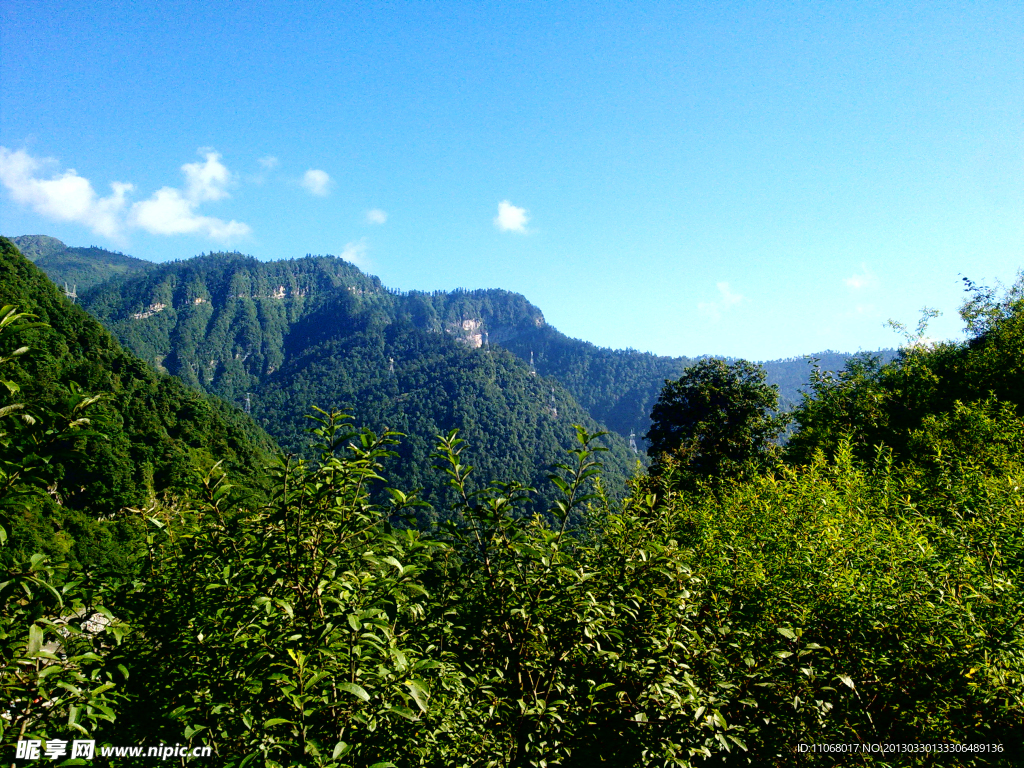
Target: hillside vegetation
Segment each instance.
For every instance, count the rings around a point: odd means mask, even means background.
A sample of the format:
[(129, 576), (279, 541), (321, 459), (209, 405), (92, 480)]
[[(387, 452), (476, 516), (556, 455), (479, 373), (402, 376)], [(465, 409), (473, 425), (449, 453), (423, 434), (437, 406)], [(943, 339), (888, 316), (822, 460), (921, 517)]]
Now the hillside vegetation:
[[(88, 577), (59, 556), (18, 559), (7, 544), (1, 640), (3, 697), (12, 704), (0, 724), (2, 740), (72, 738), (87, 733), (101, 744), (175, 744), (210, 747), (218, 766), (381, 766), (1019, 765), (1024, 711), (1024, 422), (1019, 411), (1024, 359), (1024, 281), (1004, 295), (973, 286), (964, 310), (971, 340), (962, 344), (908, 345), (891, 364), (855, 359), (842, 374), (816, 376), (785, 451), (772, 442), (774, 393), (752, 366), (708, 364), (664, 391), (657, 423), (683, 423), (693, 407), (746, 414), (733, 432), (702, 418), (687, 432), (660, 431), (655, 471), (636, 474), (624, 501), (608, 497), (597, 482), (606, 453), (584, 427), (551, 480), (554, 491), (539, 515), (522, 514), (535, 496), (522, 482), (483, 479), (472, 489), (468, 446), (455, 431), (439, 435), (427, 471), (446, 477), (451, 505), (444, 525), (411, 525), (420, 500), (407, 486), (371, 493), (403, 441), (398, 434), (355, 428), (344, 414), (314, 411), (318, 452), (310, 459), (283, 456), (268, 467), (265, 497), (236, 486), (247, 470), (212, 468), (193, 490), (150, 508), (146, 540), (133, 540), (125, 566)], [(36, 447), (18, 409), (37, 407), (25, 389), (6, 392), (0, 411), (5, 449), (3, 502), (48, 497), (61, 504), (63, 484), (35, 470)], [(31, 350), (0, 359), (0, 379), (30, 382)], [(741, 373), (739, 403), (703, 398), (705, 383), (727, 379)], [(40, 331), (8, 322), (0, 330), (9, 350)], [(53, 307), (50, 324), (79, 316), (66, 304)], [(729, 462), (693, 461), (722, 449)], [(458, 346), (458, 361), (487, 353)], [(86, 427), (50, 421), (64, 435)], [(718, 428), (722, 439), (706, 443), (700, 436)]]
[[(608, 430), (605, 487), (619, 496), (637, 458), (645, 461), (645, 436), (651, 425), (649, 414), (665, 380), (676, 378), (696, 361), (625, 350), (606, 350), (565, 336), (547, 324), (540, 310), (520, 295), (499, 290), (395, 293), (345, 261), (327, 256), (265, 263), (239, 254), (210, 254), (97, 287), (83, 295), (81, 302), (139, 356), (193, 386), (246, 408), (286, 450), (300, 453), (308, 449), (306, 413), (314, 406), (327, 404), (350, 411), (358, 422), (378, 431), (389, 427), (408, 435), (389, 468), (396, 483), (424, 489), (424, 497), (442, 509), (452, 500), (439, 480), (426, 471), (434, 435), (459, 427), (468, 441), (471, 459), (488, 477), (505, 481), (526, 477), (534, 487), (543, 488), (550, 465), (572, 442), (572, 423), (592, 431)], [(809, 361), (793, 360), (768, 364), (769, 380), (782, 383), (782, 407), (793, 407), (812, 369)], [(840, 367), (847, 356), (827, 352), (819, 364), (825, 369)], [(541, 491), (544, 505), (552, 501), (547, 491)]]
[[(661, 356), (631, 350), (606, 349), (566, 336), (545, 322), (542, 312), (522, 296), (498, 289), (397, 293), (385, 290), (375, 278), (364, 276), (378, 289), (398, 297), (390, 311), (422, 330), (452, 334), (472, 346), (487, 344), (508, 350), (542, 376), (554, 378), (597, 423), (628, 440), (631, 436), (642, 453), (647, 448), (643, 437), (650, 427), (649, 413), (665, 380), (676, 378), (696, 360), (690, 358)], [(78, 286), (83, 292), (106, 281), (139, 274), (154, 268), (156, 264), (95, 247), (72, 249), (53, 237), (35, 235), (12, 238), (27, 258), (36, 262), (60, 288)], [(781, 408), (788, 411), (798, 403), (815, 364), (825, 370), (841, 370), (850, 354), (825, 351), (807, 357), (763, 362), (769, 382), (779, 386)], [(148, 342), (130, 329), (122, 340), (151, 363), (161, 367), (168, 354), (153, 351)], [(258, 375), (246, 382), (234, 375), (235, 387), (221, 387), (219, 394), (241, 405), (247, 392), (258, 385)], [(94, 307), (109, 322), (125, 315), (125, 308), (109, 298), (121, 292), (108, 285), (107, 298)], [(298, 298), (289, 294), (277, 296), (284, 284), (280, 281), (266, 297), (282, 300)], [(268, 275), (272, 282), (285, 276), (290, 270), (275, 268)], [(878, 353), (886, 363), (894, 357), (894, 349)], [(358, 282), (359, 271), (348, 264), (351, 280)], [(132, 315), (150, 311), (144, 302)], [(202, 386), (197, 365), (193, 385)], [(189, 380), (191, 374), (183, 370), (175, 372)], [(216, 371), (205, 371), (207, 377), (216, 378)]]
[(22, 254), (47, 274), (54, 283), (71, 291), (82, 291), (116, 277), (147, 271), (156, 265), (151, 262), (94, 246), (86, 247), (69, 247), (58, 239), (43, 235), (28, 235), (11, 238)]
[[(486, 344), (508, 350), (542, 376), (555, 379), (597, 423), (628, 440), (631, 436), (642, 453), (647, 448), (643, 437), (651, 426), (649, 415), (665, 380), (677, 378), (696, 359), (603, 348), (565, 335), (545, 322), (543, 312), (520, 295), (497, 289), (397, 293), (384, 288), (376, 278), (364, 275), (352, 265), (347, 265), (348, 277), (339, 281), (347, 286), (364, 281), (397, 298), (388, 311), (422, 330), (453, 335), (471, 346)], [(28, 259), (35, 261), (59, 287), (76, 285), (84, 291), (105, 281), (153, 270), (156, 264), (95, 247), (71, 249), (55, 238), (37, 235), (12, 238)], [(780, 387), (780, 409), (790, 410), (798, 403), (816, 364), (822, 370), (839, 371), (851, 354), (826, 351), (804, 357), (762, 362), (769, 382)], [(129, 313), (117, 298), (124, 289), (111, 286), (102, 291), (107, 297), (97, 303), (87, 302), (107, 323), (150, 311), (149, 307), (167, 302), (135, 303), (136, 309)], [(238, 366), (230, 374), (234, 387), (222, 380), (218, 394), (240, 405), (261, 377), (250, 375), (260, 361), (258, 350), (253, 364)], [(127, 323), (122, 341), (152, 364), (161, 367), (175, 343), (162, 343), (163, 353), (152, 348), (151, 339), (143, 338)], [(287, 293), (278, 297), (297, 261), (289, 268), (273, 267), (265, 275), (275, 287), (265, 284), (266, 297), (282, 301), (300, 297)], [(126, 290), (137, 298), (140, 284), (154, 299), (162, 292), (145, 280)], [(184, 369), (174, 371), (201, 388), (200, 364), (193, 375)], [(286, 336), (291, 322), (287, 321), (269, 338), (269, 349), (274, 347), (274, 336)], [(893, 360), (895, 350), (883, 350), (878, 353), (883, 363)], [(229, 366), (227, 360), (208, 358), (207, 367)], [(217, 379), (217, 370), (207, 370), (204, 377)], [(330, 291), (332, 286), (319, 285), (317, 289)], [(245, 318), (234, 318), (244, 327)]]
[[(572, 442), (576, 423), (595, 433), (601, 428), (556, 379), (535, 375), (523, 362), (498, 345), (482, 340), (487, 327), (510, 329), (544, 322), (542, 316), (521, 298), (508, 294), (489, 305), (484, 321), (478, 301), (465, 294), (396, 294), (343, 260), (325, 257), (263, 263), (237, 254), (217, 254), (166, 265), (133, 280), (100, 286), (83, 297), (83, 305), (98, 317), (134, 352), (189, 384), (237, 404), (248, 403), (253, 417), (288, 451), (308, 456), (308, 414), (314, 406), (346, 409), (361, 424), (379, 432), (389, 428), (407, 435), (387, 465), (394, 481), (408, 488), (418, 487), (437, 510), (449, 507), (452, 500), (442, 478), (428, 470), (435, 436), (458, 427), (482, 476), (507, 482), (518, 478), (541, 490), (540, 507), (553, 501), (545, 476)], [(605, 486), (621, 497), (636, 460), (624, 439), (612, 433), (603, 438), (607, 452)]]
[[(97, 566), (122, 556), (121, 547), (135, 521), (120, 514), (128, 507), (144, 508), (159, 497), (185, 495), (215, 462), (222, 462), (252, 487), (276, 448), (266, 434), (236, 409), (215, 398), (204, 396), (169, 376), (159, 374), (119, 345), (104, 328), (80, 307), (72, 305), (35, 266), (22, 257), (11, 241), (0, 237), (0, 307), (10, 306), (46, 325), (25, 328), (16, 345), (29, 347), (32, 353), (18, 357), (19, 365), (3, 375), (14, 391), (8, 392), (14, 401), (26, 400), (33, 405), (26, 413), (37, 421), (22, 435), (40, 450), (46, 445), (60, 454), (41, 467), (54, 490), (17, 510), (11, 551), (29, 554), (37, 549), (69, 557), (72, 563)], [(100, 397), (88, 410), (89, 430), (78, 430), (74, 439), (56, 436), (54, 423), (72, 423), (79, 407), (93, 397)], [(16, 348), (13, 340), (0, 350), (0, 356)], [(11, 461), (9, 446), (3, 461)]]

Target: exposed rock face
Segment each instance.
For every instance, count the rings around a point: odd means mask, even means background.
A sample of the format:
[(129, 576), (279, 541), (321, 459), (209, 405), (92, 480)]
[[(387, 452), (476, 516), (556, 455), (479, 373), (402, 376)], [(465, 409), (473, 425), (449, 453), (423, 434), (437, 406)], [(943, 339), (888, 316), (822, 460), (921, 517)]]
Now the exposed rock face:
[(454, 335), (457, 341), (462, 343), (474, 349), (479, 348), (483, 345), (483, 339), (486, 332), (483, 329), (483, 321), (478, 318), (471, 318), (467, 319), (463, 319), (461, 323), (457, 322), (448, 323), (447, 328), (448, 333)]
[(482, 321), (478, 319), (468, 319), (463, 321), (462, 326), (463, 335), (462, 338), (471, 348), (480, 348), (483, 342), (480, 330), (482, 326)]
[(135, 320), (142, 320), (150, 317), (164, 310), (167, 306), (166, 304), (157, 302), (150, 305), (147, 311), (132, 314), (131, 318)]

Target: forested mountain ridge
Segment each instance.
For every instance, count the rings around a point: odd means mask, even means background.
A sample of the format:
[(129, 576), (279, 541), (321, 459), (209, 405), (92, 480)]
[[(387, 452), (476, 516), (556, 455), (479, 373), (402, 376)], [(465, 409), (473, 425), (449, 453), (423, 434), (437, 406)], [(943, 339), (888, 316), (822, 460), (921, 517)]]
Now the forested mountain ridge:
[(66, 244), (56, 238), (45, 235), (23, 235), (9, 238), (26, 258), (34, 263), (41, 258), (61, 252), (67, 249)]
[[(643, 437), (651, 427), (650, 414), (666, 380), (676, 379), (699, 358), (666, 356), (630, 349), (610, 349), (567, 336), (546, 322), (542, 311), (521, 295), (498, 289), (415, 292), (401, 294), (400, 310), (420, 328), (448, 332), (471, 346), (500, 345), (528, 364), (536, 374), (556, 379), (594, 420), (627, 439), (632, 434), (642, 451), (645, 445)], [(787, 411), (798, 404), (815, 365), (826, 371), (840, 371), (852, 355), (828, 350), (801, 357), (762, 362), (769, 383), (779, 387), (781, 408)], [(894, 359), (896, 350), (881, 350), (877, 353), (883, 363)]]
[[(334, 257), (310, 257), (289, 261), (263, 262), (238, 254), (213, 254), (163, 265), (145, 275), (99, 286), (83, 295), (82, 304), (140, 356), (191, 385), (247, 408), (285, 450), (302, 454), (309, 442), (307, 416), (314, 407), (341, 408), (353, 413), (357, 423), (381, 431), (388, 427), (407, 434), (391, 472), (401, 485), (423, 488), (431, 503), (446, 499), (446, 480), (431, 470), (435, 437), (458, 427), (472, 463), (493, 480), (524, 478), (543, 490), (536, 504), (548, 504), (547, 472), (574, 440), (574, 423), (594, 433), (602, 428), (555, 379), (534, 375), (521, 360), (475, 333), (483, 321), (480, 302), (464, 291), (451, 294), (398, 294), (350, 264)], [(499, 335), (522, 324), (544, 322), (523, 298), (504, 293), (486, 309)], [(606, 483), (620, 493), (637, 460), (622, 437), (607, 436)]]
[[(650, 425), (649, 413), (666, 379), (676, 379), (695, 359), (604, 348), (567, 336), (545, 322), (543, 312), (521, 295), (497, 289), (397, 293), (343, 260), (320, 256), (288, 261), (260, 262), (240, 254), (211, 254), (203, 263), (188, 260), (148, 278), (95, 289), (85, 301), (89, 309), (117, 332), (140, 356), (188, 381), (241, 405), (263, 376), (269, 376), (281, 366), (288, 349), (302, 347), (309, 334), (323, 332), (322, 321), (301, 322), (325, 302), (338, 301), (338, 291), (346, 291), (365, 306), (375, 302), (387, 315), (423, 331), (450, 335), (471, 348), (501, 346), (529, 365), (534, 373), (555, 379), (595, 421), (626, 439), (633, 435), (641, 451)], [(780, 386), (780, 404), (786, 409), (796, 404), (812, 370), (809, 360), (798, 358), (765, 362), (769, 382)], [(194, 332), (177, 326), (177, 311), (190, 302), (206, 307), (195, 321), (211, 329), (201, 345)], [(850, 355), (825, 351), (814, 355), (825, 370), (840, 370)], [(162, 314), (157, 329), (138, 334), (133, 322)], [(224, 304), (228, 297), (254, 299), (253, 308)], [(882, 359), (890, 360), (894, 352), (886, 351)]]
[(331, 326), (303, 322), (312, 314), (329, 304), (328, 315), (344, 315), (347, 307), (367, 309), (377, 303), (389, 308), (392, 300), (376, 278), (370, 278), (342, 259), (308, 258), (285, 262), (263, 262), (235, 253), (217, 254), (161, 265), (153, 273), (113, 284), (102, 285), (82, 296), (83, 305), (135, 351), (157, 368), (169, 371), (189, 384), (238, 403), (260, 380), (280, 367), (289, 353), (303, 348)]
[[(108, 393), (88, 411), (89, 418), (99, 434), (76, 439), (71, 455), (52, 464), (52, 497), (58, 504), (37, 500), (20, 511), (14, 549), (64, 549), (74, 561), (98, 563), (117, 556), (118, 540), (127, 535), (122, 512), (128, 506), (143, 508), (162, 494), (180, 495), (190, 489), (216, 461), (224, 460), (223, 467), (256, 481), (275, 448), (267, 435), (242, 413), (223, 402), (187, 388), (173, 377), (155, 374), (144, 362), (125, 350), (93, 317), (64, 297), (38, 268), (23, 257), (11, 241), (0, 237), (0, 304), (34, 316), (47, 326), (26, 330), (18, 342), (29, 348), (11, 379), (17, 387), (15, 402), (30, 400), (46, 411), (62, 414), (80, 393)], [(47, 420), (37, 414), (40, 426)], [(32, 439), (45, 440), (43, 432)]]
[(592, 418), (625, 438), (634, 432), (639, 446), (649, 425), (649, 412), (665, 380), (678, 377), (693, 361), (688, 358), (676, 358), (629, 350), (613, 350), (568, 337), (546, 322), (542, 312), (521, 295), (497, 289), (425, 293), (411, 292), (405, 295), (410, 314), (420, 326), (442, 328), (471, 345), (496, 344), (513, 353), (537, 374), (557, 380)]
[(22, 254), (40, 268), (60, 287), (67, 283), (69, 289), (84, 290), (114, 277), (148, 270), (154, 267), (155, 263), (94, 246), (85, 247), (69, 247), (56, 238), (43, 235), (28, 235), (11, 238)]

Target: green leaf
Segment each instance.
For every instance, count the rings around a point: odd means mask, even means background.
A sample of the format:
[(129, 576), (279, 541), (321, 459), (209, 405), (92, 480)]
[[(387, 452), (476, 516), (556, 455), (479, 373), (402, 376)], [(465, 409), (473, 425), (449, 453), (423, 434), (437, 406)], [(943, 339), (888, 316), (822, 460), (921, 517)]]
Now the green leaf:
[(429, 692), (426, 685), (423, 681), (415, 679), (411, 679), (404, 684), (409, 688), (412, 697), (421, 711), (427, 712), (427, 702), (429, 698)]
[(263, 723), (263, 727), (265, 728), (280, 724), (291, 724), (291, 721), (281, 718), (272, 718), (267, 720)]
[(783, 627), (778, 627), (777, 630), (779, 633), (788, 639), (793, 640), (797, 640), (797, 635), (790, 629)]
[(352, 749), (351, 745), (343, 741), (339, 741), (334, 748), (332, 755), (332, 759), (337, 759), (345, 755)]
[(727, 734), (727, 738), (732, 741), (745, 751), (749, 751), (746, 745), (743, 741), (736, 737), (732, 735)]
[(398, 715), (408, 720), (413, 721), (419, 720), (418, 719), (417, 715), (409, 708), (402, 706), (391, 706), (388, 711)]
[(51, 664), (43, 667), (39, 672), (36, 679), (43, 679), (48, 676), (54, 673), (61, 672), (62, 670), (60, 666)]
[(29, 629), (29, 637), (28, 644), (26, 649), (28, 654), (35, 654), (39, 652), (43, 644), (43, 629), (37, 624), (32, 624)]
[(365, 689), (355, 683), (345, 682), (337, 683), (338, 688), (364, 701), (370, 701), (370, 696)]

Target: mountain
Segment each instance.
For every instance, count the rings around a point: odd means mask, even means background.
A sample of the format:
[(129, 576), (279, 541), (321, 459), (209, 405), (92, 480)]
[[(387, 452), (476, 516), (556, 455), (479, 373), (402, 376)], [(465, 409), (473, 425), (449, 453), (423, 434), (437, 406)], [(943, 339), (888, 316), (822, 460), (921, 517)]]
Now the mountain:
[(34, 263), (44, 257), (60, 253), (67, 250), (67, 246), (61, 241), (56, 238), (44, 235), (27, 235), (9, 238), (18, 248), (22, 255)]
[[(613, 350), (568, 337), (546, 323), (542, 311), (518, 294), (496, 289), (424, 293), (411, 290), (395, 309), (420, 329), (451, 334), (473, 347), (495, 345), (507, 349), (541, 375), (555, 378), (576, 400), (593, 419), (644, 449), (644, 437), (650, 426), (649, 415), (665, 380), (678, 378), (694, 358), (662, 356), (631, 350)], [(57, 284), (84, 290), (114, 276), (141, 273), (156, 267), (153, 263), (98, 248), (70, 248), (55, 238), (40, 235), (15, 238), (24, 253), (46, 271)], [(812, 369), (812, 357), (823, 370), (841, 371), (850, 354), (826, 351), (802, 357), (762, 362), (769, 383), (779, 386), (781, 408), (788, 411), (799, 403)], [(229, 394), (220, 393), (241, 404), (245, 386)], [(882, 362), (893, 360), (896, 350), (881, 350)], [(160, 366), (163, 354), (150, 354), (139, 352)], [(376, 290), (387, 291), (376, 281)]]
[[(497, 289), (424, 293), (415, 291), (404, 295), (406, 315), (419, 327), (450, 334), (470, 346), (497, 345), (513, 353), (539, 375), (557, 380), (593, 419), (626, 439), (633, 439), (641, 451), (646, 446), (644, 436), (651, 426), (650, 415), (666, 379), (678, 379), (696, 358), (662, 356), (630, 349), (620, 350), (599, 347), (591, 343), (569, 337), (545, 322), (542, 311), (520, 295)], [(763, 362), (767, 383), (779, 386), (780, 410), (790, 410), (799, 403), (815, 363), (823, 370), (840, 371), (852, 356), (846, 353), (824, 351), (801, 357)], [(877, 353), (883, 363), (894, 359), (896, 350), (882, 350)]]
[(14, 538), (15, 549), (61, 551), (77, 563), (95, 565), (118, 557), (119, 543), (132, 534), (132, 516), (123, 512), (128, 506), (144, 510), (155, 496), (181, 497), (192, 492), (201, 477), (219, 460), (251, 493), (258, 493), (259, 479), (274, 449), (273, 441), (242, 412), (222, 401), (190, 389), (174, 377), (155, 373), (146, 363), (124, 349), (94, 318), (63, 296), (41, 270), (24, 258), (10, 240), (0, 237), (0, 306), (14, 305), (18, 311), (32, 314), (49, 326), (26, 330), (8, 343), (30, 347), (13, 369), (3, 375), (20, 389), (1, 402), (30, 403), (43, 431), (30, 439), (45, 439), (46, 413), (64, 413), (76, 392), (108, 394), (87, 413), (97, 434), (78, 438), (68, 454), (54, 465), (49, 501), (37, 500), (21, 511)]
[(593, 419), (626, 439), (632, 434), (638, 446), (643, 446), (642, 437), (650, 426), (649, 414), (666, 378), (677, 378), (694, 360), (642, 353), (635, 350), (612, 350), (568, 337), (547, 323), (541, 310), (520, 295), (501, 290), (484, 290), (424, 293), (414, 292), (405, 295), (407, 313), (418, 326), (448, 333), (469, 346), (497, 345), (511, 352), (539, 376), (552, 378), (565, 388)]
[(54, 283), (61, 287), (65, 285), (72, 290), (82, 291), (117, 276), (143, 272), (154, 267), (154, 263), (94, 246), (86, 248), (67, 246), (58, 239), (43, 235), (27, 235), (11, 238), (22, 254), (47, 274)]
[[(568, 337), (546, 323), (542, 311), (520, 295), (497, 289), (398, 293), (385, 288), (378, 279), (337, 258), (322, 257), (264, 263), (237, 254), (215, 254), (167, 266), (115, 285), (99, 286), (83, 299), (88, 309), (102, 319), (130, 348), (157, 367), (180, 376), (184, 381), (240, 405), (247, 401), (282, 445), (294, 449), (304, 442), (301, 423), (283, 417), (288, 389), (308, 380), (296, 366), (316, 366), (317, 357), (353, 356), (349, 363), (318, 374), (324, 385), (312, 388), (303, 404), (346, 403), (376, 426), (406, 424), (406, 409), (391, 404), (394, 397), (410, 398), (401, 380), (415, 369), (423, 377), (424, 361), (387, 346), (409, 338), (401, 328), (428, 334), (425, 350), (453, 339), (463, 350), (486, 350), (493, 365), (506, 351), (518, 358), (530, 374), (550, 381), (544, 393), (534, 393), (531, 408), (549, 409), (551, 397), (574, 402), (593, 421), (643, 450), (652, 408), (666, 379), (678, 378), (694, 360), (626, 350), (611, 350)], [(808, 359), (796, 358), (765, 363), (769, 382), (779, 384), (782, 408), (794, 407), (813, 367)], [(840, 370), (850, 355), (828, 352), (816, 354), (823, 369)], [(368, 385), (397, 364), (394, 383), (400, 391), (390, 392), (391, 385)], [(452, 423), (452, 418), (429, 418), (412, 432)], [(374, 351), (369, 355), (350, 346), (357, 337)], [(372, 317), (375, 330), (366, 335), (360, 319)], [(343, 337), (350, 339), (343, 348), (329, 346)], [(264, 410), (271, 406), (276, 427)]]
[[(313, 407), (346, 409), (359, 424), (378, 431), (389, 428), (405, 433), (389, 472), (399, 486), (424, 488), (425, 497), (440, 508), (449, 501), (445, 475), (432, 469), (435, 436), (457, 427), (478, 475), (505, 482), (524, 478), (539, 491), (534, 509), (544, 509), (556, 495), (546, 477), (553, 463), (564, 460), (565, 449), (575, 446), (575, 423), (594, 433), (603, 429), (556, 379), (537, 375), (511, 352), (485, 340), (476, 299), (464, 292), (430, 294), (393, 292), (345, 261), (330, 256), (264, 263), (240, 254), (215, 254), (163, 265), (144, 274), (97, 287), (82, 296), (82, 304), (143, 359), (195, 387), (246, 407), (287, 452), (305, 452)], [(535, 325), (544, 319), (521, 297), (505, 293), (487, 309), (499, 337), (526, 323)], [(621, 436), (613, 433), (605, 438), (605, 482), (610, 490), (620, 494), (638, 459)]]
[[(759, 363), (766, 370), (766, 381), (779, 387), (780, 397), (780, 410), (791, 411), (802, 402), (802, 393), (810, 391), (808, 385), (812, 371), (816, 365), (820, 370), (837, 373), (842, 371), (855, 355), (848, 353), (826, 350), (807, 355), (776, 360), (766, 361)], [(863, 352), (856, 355), (876, 358), (880, 364), (890, 363), (898, 357), (898, 349), (882, 349), (871, 352)]]

